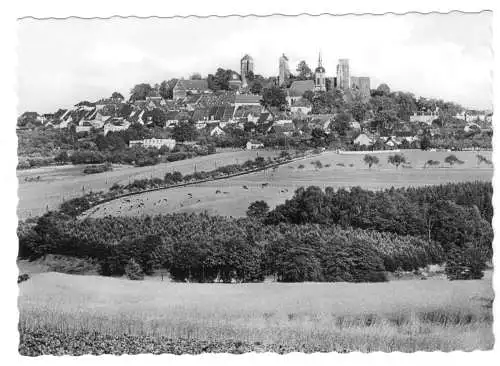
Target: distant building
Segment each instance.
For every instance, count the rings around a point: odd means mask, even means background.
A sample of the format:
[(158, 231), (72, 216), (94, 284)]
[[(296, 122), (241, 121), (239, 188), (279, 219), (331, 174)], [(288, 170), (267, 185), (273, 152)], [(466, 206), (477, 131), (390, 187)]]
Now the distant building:
[(202, 94), (209, 93), (212, 91), (208, 88), (208, 84), (207, 80), (188, 80), (180, 79), (176, 84), (173, 89), (173, 99), (176, 100), (184, 98), (189, 94)]
[(234, 103), (235, 108), (237, 108), (240, 106), (247, 105), (258, 106), (262, 105), (260, 104), (262, 97), (259, 95), (249, 95), (239, 94), (235, 96)]
[(368, 77), (353, 77), (355, 76), (351, 77), (351, 89), (355, 91), (358, 91), (362, 98), (366, 101), (370, 98), (370, 78)]
[(431, 125), (433, 121), (439, 118), (439, 115), (437, 111), (432, 111), (430, 112), (416, 112), (411, 116), (410, 117), (410, 122), (417, 123), (424, 123), (430, 125)]
[(288, 59), (284, 54), (280, 57), (279, 62), (279, 68), (278, 85), (281, 86), (285, 84), (288, 79), (290, 74), (288, 62)]
[(349, 59), (339, 59), (339, 62), (337, 66), (337, 83), (336, 87), (343, 90), (348, 90), (350, 87), (350, 76)]
[(358, 135), (354, 140), (354, 144), (362, 146), (371, 146), (373, 143), (372, 139), (367, 135), (363, 133), (363, 134)]
[(152, 139), (134, 140), (129, 141), (129, 145), (130, 147), (135, 146), (142, 146), (146, 148), (153, 147), (159, 149), (164, 146), (166, 146), (169, 150), (173, 150), (175, 148), (176, 144), (176, 140), (172, 139), (164, 139), (150, 138)]
[(110, 132), (115, 132), (127, 130), (130, 127), (131, 123), (121, 118), (110, 118), (104, 126), (104, 136), (105, 136)]
[(304, 93), (307, 91), (312, 91), (316, 88), (313, 80), (301, 80), (299, 81), (294, 81), (290, 87), (287, 91), (287, 102), (292, 105), (302, 98)]
[(326, 84), (325, 69), (322, 65), (322, 61), (321, 54), (320, 52), (318, 62), (318, 66), (315, 70), (314, 91), (326, 91)]
[(264, 146), (263, 144), (258, 142), (252, 141), (248, 141), (246, 145), (246, 149), (249, 150), (263, 148)]
[(242, 83), (242, 87), (245, 87), (244, 88), (248, 86), (247, 80), (247, 76), (250, 72), (254, 73), (254, 63), (253, 58), (249, 55), (247, 54), (241, 59), (240, 64), (241, 77)]
[(235, 90), (239, 90), (242, 86), (242, 82), (239, 75), (235, 72), (233, 72), (229, 81), (229, 85), (230, 89)]
[(227, 134), (217, 125), (218, 126), (216, 126), (210, 130), (210, 136), (223, 136)]

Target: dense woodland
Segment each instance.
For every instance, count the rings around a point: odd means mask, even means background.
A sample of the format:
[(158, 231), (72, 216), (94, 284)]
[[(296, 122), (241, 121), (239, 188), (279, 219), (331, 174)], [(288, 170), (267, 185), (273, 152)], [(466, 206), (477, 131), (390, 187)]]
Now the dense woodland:
[(168, 271), (173, 280), (203, 282), (262, 281), (265, 276), (273, 276), (279, 281), (330, 281), (371, 282), (386, 281), (386, 271), (415, 270), (430, 264), (446, 262), (449, 278), (480, 278), (486, 262), (492, 258), (492, 183), (473, 182), (417, 188), (393, 189), (377, 192), (366, 191), (359, 188), (335, 191), (328, 189), (324, 192), (315, 187), (299, 188), (294, 197), (270, 212), (266, 212), (267, 205), (253, 205), (254, 213), (261, 207), (260, 213), (246, 218), (236, 219), (218, 216), (180, 214), (136, 217), (111, 217), (79, 220), (60, 212), (50, 212), (34, 221), (21, 223), (18, 232), (20, 242), (19, 257), (33, 259), (49, 254), (57, 254), (98, 260), (103, 275), (123, 275), (133, 259), (142, 274), (150, 274), (157, 270)]

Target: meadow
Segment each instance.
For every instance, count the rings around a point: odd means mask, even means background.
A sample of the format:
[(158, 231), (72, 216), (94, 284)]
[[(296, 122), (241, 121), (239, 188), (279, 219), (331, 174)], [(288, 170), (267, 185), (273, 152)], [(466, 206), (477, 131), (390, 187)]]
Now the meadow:
[[(215, 351), (234, 351), (231, 347), (247, 345), (245, 350), (357, 351), (415, 351), (492, 349), (493, 342), (491, 303), (493, 296), (490, 270), (482, 280), (464, 281), (448, 281), (437, 276), (424, 281), (415, 279), (390, 281), (386, 283), (282, 283), (268, 282), (252, 284), (202, 284), (161, 281), (156, 277), (137, 282), (122, 279), (93, 276), (79, 276), (56, 273), (39, 273), (20, 285), (19, 307), (20, 311), (21, 353), (82, 353), (95, 352), (84, 347), (99, 347), (96, 341), (75, 351), (72, 344), (63, 339), (78, 339), (79, 335), (88, 335), (117, 340), (105, 352), (128, 353), (131, 349), (129, 343), (134, 344), (134, 352), (155, 352), (155, 347), (161, 348), (161, 343), (169, 342), (177, 346), (176, 351), (200, 353), (191, 347), (199, 341), (207, 347), (211, 344), (233, 344), (228, 349), (215, 347)], [(40, 333), (60, 335), (56, 346), (45, 338), (34, 352), (30, 345), (34, 337), (43, 338)]]
[[(387, 158), (392, 152), (377, 153), (380, 163), (370, 169), (363, 161), (364, 154), (338, 154), (332, 151), (325, 152), (319, 156), (290, 163), (273, 170), (269, 170), (217, 181), (201, 183), (187, 187), (156, 191), (116, 200), (96, 207), (86, 214), (95, 217), (111, 215), (127, 215), (156, 214), (180, 212), (204, 212), (226, 216), (240, 217), (244, 216), (249, 204), (257, 200), (264, 200), (272, 208), (290, 198), (298, 187), (314, 185), (324, 188), (330, 186), (336, 188), (358, 186), (367, 189), (377, 190), (391, 187), (418, 186), (455, 182), (480, 180), (492, 181), (493, 168), (485, 164), (479, 165), (475, 152), (452, 152), (464, 163), (451, 166), (444, 163), (444, 158), (453, 153), (444, 151), (405, 150), (401, 153), (406, 157), (408, 164), (397, 168), (387, 163)], [(440, 166), (424, 167), (425, 163), (430, 159), (440, 161)], [(480, 152), (486, 158), (491, 159), (491, 152)], [(321, 169), (314, 164), (317, 160), (322, 163)]]
[[(258, 156), (276, 156), (280, 152), (267, 150), (253, 151), (239, 150), (237, 151), (228, 151), (206, 156), (201, 156), (191, 159), (145, 167), (137, 167), (121, 165), (114, 165), (113, 170), (105, 173), (87, 175), (83, 173), (84, 166), (76, 166), (70, 165), (51, 167), (47, 167), (25, 170), (18, 170), (17, 174), (19, 186), (18, 191), (19, 201), (17, 213), (19, 218), (23, 219), (33, 216), (38, 216), (49, 210), (55, 209), (65, 200), (81, 196), (89, 191), (107, 190), (115, 183), (126, 184), (135, 179), (158, 177), (163, 178), (166, 172), (180, 171), (183, 175), (192, 173), (196, 170), (210, 170), (220, 166), (237, 163), (242, 163), (249, 159), (254, 159)], [(25, 181), (25, 178), (35, 178), (39, 176), (41, 180), (35, 181)]]

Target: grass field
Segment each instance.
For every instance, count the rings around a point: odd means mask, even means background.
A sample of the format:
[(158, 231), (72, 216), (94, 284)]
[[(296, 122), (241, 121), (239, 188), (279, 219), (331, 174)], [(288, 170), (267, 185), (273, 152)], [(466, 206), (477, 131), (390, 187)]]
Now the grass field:
[[(18, 210), (18, 217), (22, 219), (32, 216), (37, 216), (45, 213), (47, 209), (54, 209), (65, 199), (77, 197), (90, 190), (107, 190), (115, 183), (125, 184), (135, 179), (157, 177), (163, 178), (166, 172), (179, 171), (183, 174), (191, 173), (195, 170), (211, 170), (219, 166), (243, 162), (249, 159), (254, 159), (258, 156), (275, 156), (279, 152), (266, 150), (256, 151), (237, 150), (237, 151), (223, 152), (207, 156), (202, 156), (191, 159), (168, 163), (160, 164), (150, 167), (114, 166), (114, 170), (109, 172), (89, 175), (82, 174), (84, 166), (74, 166), (70, 165), (55, 167), (47, 167), (17, 171), (19, 185), (18, 192), (19, 199)], [(24, 182), (25, 177), (36, 177), (40, 175), (40, 182)]]
[(94, 332), (117, 337), (124, 334), (136, 336), (165, 336), (171, 339), (190, 339), (198, 341), (238, 341), (256, 344), (282, 344), (295, 349), (307, 345), (328, 351), (341, 349), (365, 351), (468, 350), (493, 348), (491, 303), (493, 295), (490, 271), (483, 280), (450, 282), (444, 279), (416, 280), (405, 280), (374, 284), (322, 283), (271, 283), (223, 285), (219, 284), (191, 284), (154, 281), (133, 281), (93, 276), (76, 276), (53, 273), (34, 274), (31, 279), (20, 284), (19, 308), (21, 333), (49, 330), (70, 336), (84, 332)]
[[(265, 171), (218, 181), (204, 183), (187, 187), (152, 192), (116, 200), (92, 209), (88, 214), (94, 217), (100, 217), (108, 215), (127, 215), (156, 214), (178, 212), (204, 212), (235, 217), (244, 215), (250, 203), (257, 200), (264, 200), (272, 207), (292, 197), (295, 189), (301, 186), (317, 185), (323, 188), (328, 186), (341, 187), (360, 186), (367, 189), (382, 189), (391, 187), (414, 186), (478, 180), (491, 181), (493, 174), (493, 168), (484, 164), (477, 166), (476, 152), (459, 152), (453, 153), (465, 163), (451, 167), (444, 163), (444, 158), (452, 153), (446, 152), (435, 152), (415, 150), (402, 151), (411, 167), (402, 167), (396, 168), (387, 163), (388, 152), (378, 154), (380, 164), (369, 169), (363, 162), (364, 154), (338, 154), (334, 152), (325, 152), (319, 157), (311, 158), (281, 166), (275, 171)], [(440, 167), (422, 168), (428, 159), (441, 161)], [(323, 167), (319, 170), (310, 163), (317, 160), (321, 161)], [(481, 154), (491, 159), (491, 152), (482, 152)], [(261, 184), (268, 184), (264, 188)]]

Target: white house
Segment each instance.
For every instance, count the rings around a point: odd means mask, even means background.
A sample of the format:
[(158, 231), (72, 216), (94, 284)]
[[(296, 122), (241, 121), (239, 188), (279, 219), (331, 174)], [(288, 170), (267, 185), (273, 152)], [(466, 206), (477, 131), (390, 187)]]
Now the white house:
[(246, 149), (249, 150), (262, 148), (265, 146), (261, 143), (252, 141), (248, 141), (246, 145)]
[(362, 133), (354, 139), (354, 144), (360, 145), (363, 146), (363, 145), (367, 146), (371, 146), (373, 143), (372, 139), (366, 135), (367, 134)]
[(219, 126), (215, 126), (210, 132), (210, 136), (224, 136), (226, 134)]
[(104, 125), (104, 133), (105, 137), (109, 132), (114, 132), (127, 130), (130, 127), (131, 123), (125, 120), (117, 118), (114, 118)]
[(135, 146), (142, 146), (146, 148), (153, 147), (159, 149), (164, 146), (168, 147), (169, 150), (173, 150), (175, 148), (176, 144), (176, 140), (174, 139), (166, 139), (150, 138), (152, 139), (136, 140), (132, 140), (128, 143), (130, 147)]

